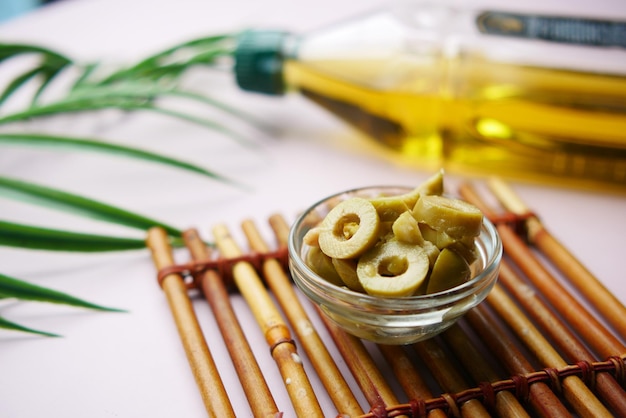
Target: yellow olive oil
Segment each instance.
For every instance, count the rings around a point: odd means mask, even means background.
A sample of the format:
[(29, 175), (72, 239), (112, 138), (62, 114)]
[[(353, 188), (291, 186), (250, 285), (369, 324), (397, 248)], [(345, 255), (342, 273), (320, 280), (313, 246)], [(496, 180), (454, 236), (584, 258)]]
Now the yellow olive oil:
[(606, 188), (626, 191), (626, 77), (493, 62), (478, 56), (461, 56), (451, 60), (438, 59), (437, 63), (341, 60), (315, 61), (287, 60), (284, 65), (284, 80), (304, 95), (382, 144), (395, 150), (403, 161), (409, 160), (422, 167), (442, 166), (456, 173), (498, 175), (596, 188)]

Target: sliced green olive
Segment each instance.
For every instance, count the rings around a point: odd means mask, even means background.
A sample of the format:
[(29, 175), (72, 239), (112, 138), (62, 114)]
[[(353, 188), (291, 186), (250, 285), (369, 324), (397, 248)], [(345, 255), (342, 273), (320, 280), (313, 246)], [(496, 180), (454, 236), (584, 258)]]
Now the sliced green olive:
[(429, 259), (422, 247), (403, 243), (396, 240), (391, 240), (376, 246), (361, 256), (357, 265), (357, 273), (360, 283), (368, 294), (377, 296), (400, 297), (413, 295), (425, 279), (429, 270)]
[(459, 199), (449, 198), (441, 196), (432, 195), (430, 196), (422, 196), (417, 202), (413, 210), (413, 214), (418, 221), (424, 223), (439, 233), (445, 233), (454, 240), (469, 241), (473, 241), (473, 238), (479, 235), (482, 226), (483, 216), (481, 211), (473, 205)]
[(395, 196), (385, 196), (369, 199), (376, 208), (382, 221), (394, 221), (403, 213), (412, 209), (419, 199), (421, 195), (441, 195), (443, 192), (443, 172), (440, 171), (409, 192)]
[(359, 281), (356, 269), (357, 267), (357, 261), (353, 259), (339, 259), (333, 258), (332, 263), (337, 273), (340, 277), (343, 282), (349, 289), (360, 292), (366, 292)]
[(442, 250), (434, 265), (427, 284), (426, 293), (435, 293), (455, 287), (467, 281), (471, 275), (471, 269), (465, 258), (454, 251), (447, 248)]
[(401, 214), (410, 209), (406, 202), (401, 199), (397, 197), (379, 197), (381, 198), (372, 199), (371, 202), (373, 204), (377, 211), (381, 220), (385, 222), (392, 222), (396, 220)]
[(381, 222), (380, 224), (379, 237), (379, 241), (385, 241), (393, 238), (393, 223), (395, 222)]
[(429, 241), (425, 240), (422, 244), (421, 246), (424, 250), (426, 253), (429, 260), (429, 263), (431, 270), (434, 265), (434, 264), (440, 253), (440, 249), (435, 245)]
[(311, 247), (307, 253), (306, 264), (317, 274), (331, 283), (342, 287), (344, 284), (341, 278), (335, 269), (332, 263), (332, 259), (323, 253), (319, 247)]
[(344, 286), (356, 291), (383, 297), (402, 297), (437, 292), (457, 286), (471, 277), (471, 266), (480, 254), (475, 242), (481, 231), (484, 216), (478, 208), (461, 200), (443, 196), (443, 171), (440, 171), (407, 193), (395, 196), (382, 195), (374, 198), (355, 197), (345, 200), (337, 199), (327, 205), (332, 209), (303, 237), (303, 243), (310, 248), (306, 262), (318, 274), (337, 286)]
[(419, 228), (419, 224), (410, 211), (407, 211), (403, 213), (393, 222), (392, 229), (394, 235), (399, 241), (415, 245), (421, 245), (424, 241), (424, 239)]
[(452, 245), (456, 243), (457, 241), (442, 231), (437, 231), (433, 229), (425, 223), (419, 223), (420, 231), (425, 240), (425, 242), (429, 242), (436, 246), (437, 248), (442, 249)]
[(479, 254), (478, 250), (476, 246), (473, 242), (469, 246), (461, 242), (457, 242), (447, 247), (452, 250), (458, 254), (463, 257), (470, 266), (479, 258)]
[(442, 195), (444, 190), (444, 181), (443, 170), (441, 170), (435, 174), (422, 183), (417, 187), (417, 191), (422, 195)]
[(325, 254), (332, 258), (344, 259), (357, 257), (372, 247), (377, 242), (380, 224), (380, 220), (377, 212), (373, 205), (367, 200), (362, 198), (353, 198), (341, 202), (329, 212), (320, 225), (319, 242), (320, 247)]
[(411, 191), (402, 195), (392, 196), (383, 196), (370, 199), (370, 201), (374, 206), (379, 214), (379, 216), (382, 221), (393, 222), (403, 213), (412, 209), (420, 196), (420, 191), (416, 188)]
[(305, 234), (302, 240), (305, 245), (319, 247), (319, 231), (320, 233), (319, 227), (313, 227)]

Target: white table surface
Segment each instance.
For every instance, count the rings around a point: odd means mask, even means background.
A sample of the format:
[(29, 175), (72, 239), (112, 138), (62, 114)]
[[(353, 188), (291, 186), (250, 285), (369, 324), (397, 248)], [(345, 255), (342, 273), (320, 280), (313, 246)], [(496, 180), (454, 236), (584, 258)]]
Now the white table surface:
[[(194, 175), (135, 161), (76, 152), (3, 146), (0, 156), (0, 174), (31, 180), (83, 194), (163, 220), (182, 228), (197, 227), (205, 236), (216, 223), (227, 223), (240, 238), (239, 222), (252, 217), (266, 233), (266, 220), (272, 213), (281, 212), (290, 222), (299, 211), (318, 199), (341, 190), (373, 184), (415, 185), (431, 173), (402, 169), (364, 149), (357, 150), (349, 146), (359, 140), (356, 134), (326, 113), (299, 97), (273, 99), (239, 92), (227, 75), (220, 79), (198, 77), (192, 81), (205, 84), (214, 95), (257, 114), (278, 128), (272, 137), (251, 132), (259, 148), (251, 152), (219, 134), (163, 117), (141, 114), (121, 118), (113, 114), (68, 118), (40, 123), (39, 127), (77, 135), (93, 134), (196, 162), (250, 185), (253, 191), (242, 191)], [(125, 308), (129, 313), (104, 313), (44, 304), (4, 301), (0, 306), (0, 315), (24, 325), (61, 334), (64, 338), (47, 338), (0, 330), (0, 418), (70, 417), (169, 417), (202, 417), (205, 413), (163, 294), (155, 281), (155, 270), (147, 250), (108, 254), (70, 254), (0, 248), (0, 272), (67, 292), (103, 305)], [(284, 0), (231, 0), (227, 2), (192, 0), (64, 0), (0, 26), (0, 40), (43, 43), (84, 61), (98, 58), (122, 63), (192, 37), (254, 26), (305, 31), (386, 2), (372, 0), (296, 2)], [(512, 186), (552, 230), (620, 300), (626, 302), (624, 267), (626, 197), (607, 194), (513, 182)], [(4, 199), (0, 201), (0, 218), (86, 232), (137, 235), (134, 231)], [(194, 304), (239, 416), (251, 416), (206, 301), (197, 299)], [(248, 337), (270, 382), (279, 407), (289, 416), (294, 415), (261, 332), (255, 332), (254, 321), (240, 297), (232, 297), (241, 321), (250, 330)], [(619, 0), (594, 2), (595, 11), (616, 10), (626, 14)], [(336, 413), (327, 395), (320, 391), (319, 399), (328, 417)], [(577, 6), (572, 2), (552, 3), (536, 2), (546, 10)], [(460, 178), (449, 176), (451, 190)], [(186, 261), (186, 255), (180, 252), (179, 261)]]

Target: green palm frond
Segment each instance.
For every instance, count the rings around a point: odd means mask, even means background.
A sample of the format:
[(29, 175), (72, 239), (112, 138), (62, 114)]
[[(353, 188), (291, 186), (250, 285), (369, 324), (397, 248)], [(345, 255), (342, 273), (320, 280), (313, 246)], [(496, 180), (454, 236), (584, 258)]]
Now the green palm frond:
[(37, 67), (20, 75), (13, 79), (5, 89), (0, 97), (0, 106), (16, 91), (25, 84), (35, 77), (42, 71), (42, 67)]
[(58, 75), (74, 63), (71, 59), (55, 51), (39, 46), (20, 44), (12, 44), (0, 43), (0, 63), (4, 61), (24, 55), (36, 55), (40, 57), (38, 66), (15, 78), (7, 87), (0, 97), (0, 105), (23, 85), (33, 78), (39, 78), (39, 86), (36, 90), (31, 99), (31, 104), (34, 105), (45, 90)]
[(242, 187), (236, 182), (214, 172), (193, 164), (137, 148), (109, 143), (89, 138), (80, 138), (64, 136), (30, 133), (4, 133), (0, 132), (0, 143), (10, 143), (16, 145), (29, 145), (55, 147), (61, 146), (88, 151), (107, 153), (127, 157), (163, 164), (176, 168), (182, 169), (214, 179)]
[(60, 335), (27, 327), (21, 325), (11, 321), (9, 321), (4, 318), (0, 317), (0, 328), (10, 330), (17, 331), (34, 334), (51, 337), (60, 337)]
[[(50, 303), (61, 304), (76, 307), (103, 311), (116, 312), (125, 312), (124, 310), (102, 306), (70, 295), (66, 293), (40, 286), (12, 277), (6, 275), (0, 274), (0, 297), (4, 299), (9, 298), (13, 298), (25, 301), (45, 302)], [(1, 317), (0, 318), (0, 328), (42, 335), (56, 337), (60, 335), (51, 333), (26, 327)]]
[[(252, 117), (214, 99), (190, 92), (181, 92), (176, 86), (182, 75), (195, 66), (216, 67), (220, 58), (231, 56), (233, 45), (233, 35), (218, 35), (185, 42), (149, 57), (135, 64), (112, 71), (98, 77), (97, 64), (80, 65), (61, 54), (48, 49), (34, 46), (14, 44), (0, 44), (0, 63), (4, 60), (26, 54), (35, 54), (41, 56), (36, 68), (29, 69), (14, 79), (0, 95), (0, 105), (20, 89), (23, 85), (36, 78), (39, 86), (32, 98), (31, 106), (9, 114), (0, 118), (0, 125), (9, 123), (65, 113), (86, 112), (112, 108), (124, 111), (155, 111), (215, 129), (245, 143), (245, 139), (215, 121), (161, 108), (154, 103), (159, 98), (174, 95), (198, 101), (234, 115), (258, 126), (263, 126)], [(38, 103), (38, 98), (58, 74), (70, 67), (80, 71), (73, 85), (61, 98), (44, 104)]]
[(44, 57), (45, 60), (54, 63), (58, 63), (59, 66), (66, 65), (74, 62), (68, 57), (50, 49), (42, 46), (29, 44), (9, 43), (0, 43), (0, 63), (6, 60), (20, 55), (29, 54), (39, 54)]
[[(137, 82), (147, 82), (154, 85), (161, 84), (165, 81), (177, 81), (186, 72), (194, 66), (200, 66), (211, 67), (216, 66), (219, 59), (231, 55), (233, 49), (234, 35), (227, 34), (206, 37), (184, 42), (150, 56), (136, 63), (110, 71), (103, 75), (97, 76), (99, 63), (82, 64), (56, 51), (43, 47), (35, 45), (0, 43), (0, 64), (4, 61), (24, 55), (34, 55), (39, 57), (39, 62), (36, 67), (17, 77), (12, 84), (11, 93), (26, 81), (36, 75), (42, 76), (39, 90), (43, 89), (63, 70), (71, 67), (80, 72), (69, 92), (88, 86), (99, 86), (110, 87), (118, 83)], [(35, 95), (41, 95), (39, 91)]]
[(185, 71), (193, 66), (199, 65), (203, 66), (212, 65), (221, 57), (228, 56), (232, 53), (236, 34), (224, 34), (199, 38), (184, 42), (150, 56), (135, 64), (117, 71), (102, 79), (101, 84), (109, 84), (128, 79), (145, 79), (158, 80), (168, 76), (177, 78)]
[(209, 96), (191, 91), (182, 89), (169, 83), (157, 83), (147, 80), (124, 80), (111, 85), (100, 83), (95, 85), (91, 84), (86, 84), (72, 89), (66, 97), (75, 100), (81, 100), (87, 98), (92, 100), (121, 99), (133, 99), (139, 102), (150, 103), (158, 98), (165, 97), (173, 97), (182, 98), (200, 104), (212, 107), (242, 120), (260, 129), (267, 129), (266, 124), (254, 116), (241, 110)]
[(168, 234), (174, 237), (182, 236), (182, 231), (175, 227), (130, 211), (98, 201), (74, 194), (32, 183), (0, 176), (0, 196), (3, 192), (15, 195), (19, 198), (24, 198), (46, 206), (46, 207), (72, 211), (74, 213), (109, 222), (139, 229), (144, 231), (156, 226), (163, 228)]
[[(63, 114), (81, 113), (111, 109), (129, 112), (134, 111), (142, 111), (159, 113), (220, 132), (236, 140), (243, 145), (250, 147), (255, 146), (248, 139), (220, 123), (205, 117), (199, 117), (188, 113), (172, 110), (155, 104), (155, 99), (167, 96), (175, 96), (193, 98), (198, 101), (201, 96), (168, 89), (153, 89), (149, 92), (144, 89), (136, 89), (137, 91), (122, 90), (118, 91), (104, 91), (101, 87), (97, 89), (91, 89), (87, 92), (81, 88), (80, 94), (67, 96), (66, 98), (48, 104), (34, 105), (26, 109), (0, 117), (0, 125), (31, 120), (39, 118)], [(228, 106), (206, 97), (201, 100), (205, 103), (212, 105), (222, 110), (230, 110)], [(235, 115), (262, 128), (260, 123), (240, 111)]]
[[(0, 220), (0, 246), (8, 246), (29, 249), (53, 251), (92, 252), (100, 252), (134, 250), (146, 248), (146, 242), (142, 239), (83, 233), (47, 228)], [(172, 245), (178, 247), (182, 246), (182, 240), (172, 238)]]
[[(205, 168), (180, 160), (132, 147), (114, 144), (104, 140), (27, 131), (29, 121), (46, 117), (111, 109), (127, 112), (154, 112), (207, 128), (224, 135), (247, 147), (255, 146), (252, 142), (227, 126), (221, 120), (211, 120), (203, 111), (191, 113), (172, 107), (176, 102), (163, 103), (161, 99), (173, 98), (197, 105), (206, 106), (247, 123), (262, 130), (267, 130), (267, 126), (252, 115), (206, 95), (179, 87), (181, 79), (191, 68), (222, 69), (222, 60), (232, 55), (236, 33), (204, 37), (180, 43), (127, 66), (110, 70), (102, 62), (82, 63), (54, 50), (36, 45), (0, 43), (0, 70), (4, 62), (25, 55), (35, 58), (35, 63), (9, 79), (0, 92), (0, 126), (20, 123), (20, 133), (0, 132), (0, 145), (39, 146), (60, 146), (82, 151), (106, 153), (152, 162), (202, 175), (211, 179), (242, 187), (230, 179)], [(59, 209), (142, 230), (158, 225), (167, 231), (174, 247), (182, 247), (181, 230), (164, 223), (96, 200), (37, 184), (0, 176), (0, 193), (52, 208)], [(0, 220), (0, 245), (37, 250), (83, 252), (116, 251), (143, 249), (147, 246), (143, 239), (99, 235), (60, 230)], [(18, 279), (0, 274), (0, 299), (11, 298), (41, 302), (61, 303), (93, 309), (111, 310), (53, 290), (35, 286)], [(23, 326), (0, 316), (0, 328), (49, 336), (58, 335)], [(7, 111), (9, 100), (21, 94), (27, 104)], [(66, 88), (62, 91), (51, 88), (62, 84), (56, 81), (62, 74)]]
[(16, 298), (22, 300), (53, 303), (104, 311), (119, 312), (125, 312), (120, 309), (107, 307), (93, 303), (87, 301), (53, 289), (32, 284), (22, 280), (5, 275), (0, 274), (0, 295), (6, 298)]

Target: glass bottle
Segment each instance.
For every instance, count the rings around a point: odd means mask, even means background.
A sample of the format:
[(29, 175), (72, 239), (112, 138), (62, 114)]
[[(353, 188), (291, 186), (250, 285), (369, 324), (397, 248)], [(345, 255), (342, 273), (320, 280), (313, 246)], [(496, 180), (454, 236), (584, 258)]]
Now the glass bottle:
[(441, 167), (456, 173), (498, 175), (587, 187), (626, 191), (626, 22), (566, 16), (546, 16), (497, 11), (463, 10), (428, 3), (408, 2), (302, 35), (276, 31), (248, 31), (241, 34), (235, 53), (235, 72), (238, 85), (245, 90), (277, 95), (297, 91), (386, 146), (396, 150), (399, 158), (429, 169)]

